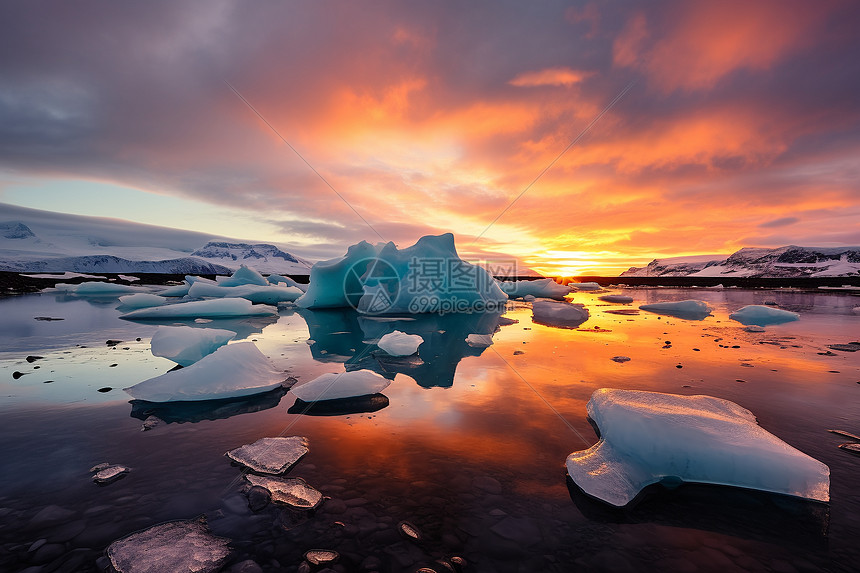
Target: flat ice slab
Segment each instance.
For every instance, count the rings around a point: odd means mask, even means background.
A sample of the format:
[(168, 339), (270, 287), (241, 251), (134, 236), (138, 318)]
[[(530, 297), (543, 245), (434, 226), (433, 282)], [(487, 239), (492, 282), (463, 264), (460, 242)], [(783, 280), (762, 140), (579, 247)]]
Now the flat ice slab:
[(533, 317), (533, 321), (550, 326), (566, 328), (574, 328), (586, 321), (589, 317), (589, 311), (581, 304), (543, 300), (537, 300), (532, 303)]
[(244, 478), (253, 486), (260, 486), (269, 491), (273, 502), (286, 504), (297, 509), (308, 510), (316, 508), (323, 501), (323, 496), (319, 491), (312, 487), (302, 478), (282, 478), (262, 476), (247, 474)]
[(93, 481), (99, 484), (107, 484), (119, 479), (130, 471), (130, 468), (120, 465), (110, 465), (96, 471), (92, 477)]
[(390, 385), (391, 381), (370, 370), (358, 370), (333, 374), (335, 373), (324, 374), (312, 380), (295, 384), (290, 390), (296, 397), (305, 402), (310, 402), (346, 398), (380, 393)]
[(276, 307), (265, 305), (253, 305), (250, 301), (243, 298), (221, 298), (223, 299), (175, 303), (159, 307), (139, 309), (120, 316), (122, 318), (133, 320), (150, 320), (180, 318), (215, 318), (277, 315), (278, 311)]
[(682, 301), (673, 301), (647, 304), (638, 306), (640, 309), (658, 314), (673, 316), (679, 318), (693, 320), (703, 320), (714, 310), (702, 300), (684, 300)]
[(729, 315), (732, 320), (736, 320), (742, 324), (747, 325), (766, 326), (799, 320), (800, 316), (796, 313), (768, 306), (760, 305), (748, 305)]
[(137, 288), (132, 286), (107, 282), (92, 281), (76, 284), (56, 283), (55, 288), (62, 291), (80, 296), (114, 296), (125, 293), (129, 293), (140, 292)]
[(202, 282), (194, 282), (188, 290), (188, 297), (199, 298), (209, 297), (214, 298), (243, 298), (255, 303), (262, 303), (275, 305), (281, 302), (291, 302), (296, 300), (305, 293), (297, 287), (271, 285), (245, 284), (234, 286), (215, 285)]
[(184, 366), (190, 366), (236, 337), (236, 333), (231, 330), (207, 328), (195, 328), (188, 326), (159, 326), (151, 339), (151, 350), (153, 355), (166, 358)]
[(136, 294), (120, 296), (119, 301), (122, 306), (128, 309), (134, 309), (145, 308), (163, 305), (167, 302), (167, 298), (159, 295), (144, 293), (138, 293)]
[(382, 336), (377, 343), (378, 347), (391, 356), (409, 356), (416, 353), (419, 347), (424, 341), (420, 335), (412, 335), (396, 330)]
[(583, 282), (579, 283), (570, 283), (568, 286), (575, 290), (582, 291), (592, 291), (601, 290), (602, 288), (598, 283), (594, 282)]
[(269, 359), (264, 356), (253, 342), (240, 342), (230, 345), (224, 346), (190, 366), (146, 380), (125, 390), (132, 398), (154, 402), (210, 400), (240, 397), (268, 391), (281, 386), (287, 377), (284, 373), (276, 369)]
[(633, 302), (633, 297), (626, 295), (604, 295), (597, 298), (602, 301), (611, 303), (626, 304)]
[(286, 472), (309, 451), (307, 438), (298, 436), (290, 436), (287, 437), (262, 438), (250, 444), (226, 452), (226, 456), (232, 460), (257, 472), (269, 474), (280, 474)]
[(585, 493), (615, 506), (625, 506), (646, 486), (666, 480), (735, 486), (800, 497), (823, 502), (829, 501), (829, 467), (795, 449), (759, 426), (751, 412), (732, 402), (708, 396), (687, 396), (632, 390), (600, 389), (594, 392), (587, 405), (588, 415), (600, 429), (601, 439), (591, 448), (570, 454), (566, 462), (568, 472), (573, 480)]
[(195, 521), (181, 521), (161, 524), (133, 534), (113, 542), (107, 549), (107, 555), (115, 569), (121, 573), (144, 573), (178, 571), (205, 573), (219, 571), (230, 553), (229, 540), (212, 535), (204, 525)]
[(571, 287), (556, 283), (552, 278), (546, 278), (537, 280), (501, 281), (497, 283), (501, 290), (511, 298), (520, 298), (528, 296), (532, 296), (538, 298), (548, 298), (561, 300), (566, 295), (571, 292)]

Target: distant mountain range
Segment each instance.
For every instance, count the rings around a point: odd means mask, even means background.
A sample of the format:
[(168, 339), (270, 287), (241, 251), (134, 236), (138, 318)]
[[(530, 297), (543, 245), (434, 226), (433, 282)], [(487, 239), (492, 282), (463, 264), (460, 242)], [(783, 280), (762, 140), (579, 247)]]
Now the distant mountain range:
[(55, 213), (0, 204), (0, 217), (7, 213), (19, 216), (17, 220), (0, 220), (0, 271), (35, 272), (75, 272), (205, 274), (230, 274), (243, 264), (265, 273), (307, 275), (313, 263), (285, 251), (273, 244), (241, 242), (222, 238), (213, 238), (204, 234), (118, 220)]
[(773, 249), (755, 248), (743, 248), (728, 256), (722, 255), (703, 255), (688, 257), (678, 257), (652, 260), (646, 267), (632, 267), (619, 275), (623, 277), (656, 277), (663, 276), (778, 278), (808, 277), (813, 278), (825, 277), (856, 276), (860, 275), (860, 247), (821, 248), (817, 247), (802, 247), (793, 245)]

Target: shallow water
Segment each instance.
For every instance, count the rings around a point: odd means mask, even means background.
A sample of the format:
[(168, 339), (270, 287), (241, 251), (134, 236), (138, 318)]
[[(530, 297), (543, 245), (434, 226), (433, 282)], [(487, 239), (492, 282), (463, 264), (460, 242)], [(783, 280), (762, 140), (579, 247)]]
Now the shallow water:
[[(152, 356), (148, 342), (157, 324), (119, 320), (115, 299), (89, 300), (45, 294), (0, 299), (0, 444), (4, 458), (0, 487), (0, 569), (14, 571), (44, 564), (44, 570), (96, 570), (96, 561), (113, 539), (164, 521), (205, 516), (213, 532), (232, 539), (233, 563), (252, 558), (266, 570), (295, 570), (308, 549), (333, 549), (341, 553), (338, 570), (412, 571), (441, 557), (464, 556), (468, 571), (729, 571), (851, 571), (860, 559), (859, 457), (836, 447), (847, 440), (826, 431), (839, 428), (860, 435), (860, 353), (828, 352), (827, 345), (860, 339), (859, 298), (846, 293), (727, 289), (622, 289), (634, 298), (633, 306), (599, 302), (599, 293), (576, 293), (573, 300), (587, 305), (592, 317), (577, 329), (560, 329), (532, 323), (528, 304), (514, 304), (505, 317), (519, 322), (501, 326), (488, 350), (466, 346), (465, 336), (494, 326), (497, 316), (426, 317), (397, 322), (366, 319), (346, 311), (319, 312), (282, 310), (279, 320), (216, 320), (198, 326), (236, 329), (290, 375), (304, 381), (325, 373), (367, 366), (394, 378), (382, 402), (346, 406), (338, 411), (291, 414), (293, 395), (276, 392), (250, 399), (159, 410), (150, 405), (131, 405), (122, 389), (172, 368), (173, 362)], [(566, 481), (564, 462), (568, 453), (588, 447), (598, 440), (586, 417), (585, 404), (593, 391), (604, 386), (723, 397), (751, 410), (765, 429), (831, 467), (831, 503), (828, 507), (728, 488), (685, 486), (671, 492), (656, 490), (629, 511), (613, 511), (581, 494)], [(247, 507), (240, 470), (223, 457), (226, 451), (265, 436), (307, 435), (311, 451), (290, 471), (331, 498), (312, 514), (268, 508), (254, 515)], [(801, 320), (752, 333), (727, 315), (742, 306), (767, 301), (801, 314)], [(716, 308), (712, 316), (695, 322), (647, 313), (623, 315), (605, 311), (686, 298), (703, 299)], [(393, 329), (424, 335), (423, 362), (381, 357), (372, 342)], [(88, 469), (104, 461), (131, 467), (125, 478), (103, 487), (92, 483)], [(395, 527), (405, 519), (423, 534), (420, 544), (406, 539)], [(142, 420), (153, 413), (166, 422), (142, 433)], [(35, 321), (36, 316), (63, 317), (63, 321)], [(618, 354), (632, 358), (628, 363), (611, 361)], [(27, 363), (28, 354), (44, 357)]]

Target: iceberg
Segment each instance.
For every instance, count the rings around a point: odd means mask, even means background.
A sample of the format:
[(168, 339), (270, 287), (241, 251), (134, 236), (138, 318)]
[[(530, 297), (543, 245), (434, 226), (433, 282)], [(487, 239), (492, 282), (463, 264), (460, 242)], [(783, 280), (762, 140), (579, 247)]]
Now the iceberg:
[(673, 316), (679, 318), (691, 320), (703, 320), (714, 310), (702, 300), (684, 300), (682, 301), (673, 301), (640, 305), (639, 309), (658, 314)]
[(299, 436), (291, 436), (287, 437), (262, 438), (250, 444), (228, 451), (225, 455), (232, 460), (256, 472), (268, 474), (281, 474), (286, 472), (302, 458), (309, 451), (307, 438)]
[(551, 277), (537, 280), (501, 281), (497, 283), (501, 290), (511, 298), (522, 298), (527, 296), (531, 296), (537, 298), (547, 298), (561, 300), (571, 292), (571, 287), (556, 283)]
[(55, 286), (56, 289), (72, 294), (80, 296), (115, 296), (119, 294), (140, 292), (138, 288), (132, 286), (114, 283), (95, 281), (91, 281), (78, 284), (58, 283)]
[(190, 366), (146, 380), (124, 390), (135, 399), (153, 402), (163, 402), (224, 399), (250, 395), (274, 389), (282, 385), (286, 378), (284, 373), (276, 369), (269, 359), (264, 356), (253, 342), (240, 342), (224, 346)]
[(294, 287), (299, 289), (303, 292), (307, 292), (308, 284), (299, 283), (288, 277), (276, 274), (272, 274), (267, 277), (268, 282), (275, 285), (283, 283), (290, 287)]
[(323, 500), (323, 496), (319, 491), (312, 487), (302, 478), (281, 478), (246, 474), (245, 479), (253, 486), (262, 487), (269, 491), (273, 502), (285, 504), (299, 510), (310, 510), (316, 508)]
[(152, 307), (156, 306), (160, 306), (166, 303), (167, 299), (163, 296), (145, 293), (138, 293), (136, 294), (120, 296), (119, 299), (121, 306), (127, 309), (135, 309)]
[(132, 320), (152, 320), (182, 318), (214, 318), (260, 316), (268, 316), (277, 315), (278, 311), (276, 307), (265, 305), (254, 305), (249, 301), (243, 298), (224, 298), (224, 299), (200, 301), (183, 302), (157, 307), (140, 309), (121, 315), (120, 318)]
[(411, 247), (399, 249), (391, 242), (374, 246), (364, 241), (350, 247), (344, 257), (316, 263), (311, 270), (311, 282), (306, 294), (296, 301), (298, 306), (311, 309), (350, 306), (365, 314), (404, 314), (486, 312), (501, 309), (508, 298), (486, 270), (462, 260), (457, 254), (452, 233), (422, 237)]
[(159, 326), (153, 336), (151, 342), (151, 348), (153, 355), (166, 358), (184, 366), (189, 366), (223, 346), (229, 341), (236, 337), (236, 333), (231, 330), (207, 328), (195, 328), (188, 326)]
[(206, 297), (217, 298), (243, 298), (255, 303), (262, 303), (276, 305), (281, 302), (293, 302), (305, 293), (300, 289), (295, 287), (281, 287), (272, 285), (262, 286), (255, 284), (246, 284), (235, 286), (214, 285), (201, 282), (195, 282), (190, 286), (187, 295), (194, 298), (202, 298)]
[(737, 321), (745, 325), (765, 326), (779, 324), (798, 320), (801, 316), (796, 313), (772, 307), (760, 305), (748, 305), (729, 315), (730, 319)]
[(303, 402), (312, 402), (361, 396), (380, 393), (390, 385), (391, 381), (370, 370), (357, 370), (348, 372), (324, 374), (310, 381), (297, 383), (290, 388), (290, 392)]
[(216, 281), (220, 286), (229, 287), (243, 285), (253, 285), (266, 286), (269, 284), (268, 280), (255, 270), (250, 268), (245, 265), (241, 265), (239, 269), (235, 271), (233, 275), (229, 277), (217, 276)]
[(420, 345), (425, 340), (419, 335), (414, 335), (406, 334), (398, 330), (385, 334), (377, 343), (378, 347), (387, 353), (392, 356), (408, 356), (416, 353)]
[(154, 571), (185, 571), (199, 573), (212, 573), (219, 571), (230, 555), (229, 540), (212, 535), (203, 523), (195, 521), (181, 521), (160, 524), (130, 535), (114, 542), (107, 548), (107, 555), (114, 569), (120, 573), (140, 573)]
[(533, 321), (545, 325), (566, 328), (576, 328), (589, 318), (589, 311), (581, 304), (544, 300), (537, 300), (532, 303)]
[(602, 301), (610, 303), (623, 304), (628, 304), (633, 302), (633, 297), (625, 295), (611, 295), (604, 295), (597, 298)]
[(759, 426), (751, 412), (730, 401), (709, 396), (686, 396), (643, 391), (608, 389), (604, 388), (594, 392), (587, 405), (588, 414), (600, 431), (600, 440), (589, 449), (570, 454), (565, 462), (572, 481), (587, 494), (615, 506), (627, 505), (649, 484), (677, 485), (679, 481), (742, 487), (825, 502), (829, 501), (829, 467), (795, 449)]

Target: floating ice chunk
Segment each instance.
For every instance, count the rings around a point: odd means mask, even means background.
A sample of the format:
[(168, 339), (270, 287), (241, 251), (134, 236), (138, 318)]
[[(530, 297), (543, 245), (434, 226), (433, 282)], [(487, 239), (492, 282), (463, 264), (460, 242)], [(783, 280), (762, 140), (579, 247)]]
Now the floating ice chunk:
[(124, 307), (130, 309), (147, 308), (149, 307), (160, 306), (166, 303), (167, 299), (163, 296), (145, 293), (136, 293), (138, 294), (127, 295), (119, 297), (120, 304)]
[(184, 302), (159, 307), (140, 309), (124, 314), (120, 318), (135, 320), (141, 320), (183, 318), (214, 318), (277, 315), (277, 307), (265, 305), (254, 305), (248, 300), (241, 298), (223, 298), (225, 299)]
[(282, 478), (262, 476), (247, 474), (244, 478), (253, 486), (263, 487), (271, 493), (271, 500), (276, 503), (283, 503), (297, 509), (308, 510), (316, 508), (323, 501), (323, 496), (319, 491), (312, 487), (302, 478)]
[(829, 467), (795, 449), (759, 426), (753, 414), (733, 402), (708, 396), (687, 396), (630, 390), (600, 389), (594, 392), (587, 405), (588, 415), (600, 429), (601, 439), (589, 449), (573, 453), (567, 458), (566, 465), (571, 478), (584, 492), (615, 506), (623, 506), (633, 500), (645, 486), (663, 481), (667, 483), (692, 482), (736, 486), (795, 496), (825, 502), (829, 501)]
[(210, 297), (217, 298), (243, 298), (255, 303), (263, 303), (275, 305), (281, 302), (292, 302), (299, 298), (304, 293), (301, 289), (294, 287), (282, 287), (270, 285), (264, 286), (253, 284), (247, 284), (235, 286), (225, 286), (196, 282), (189, 287), (188, 296), (196, 298)]
[(493, 343), (493, 339), (491, 334), (483, 334), (471, 333), (465, 339), (468, 345), (473, 347), (480, 348), (485, 348), (491, 346)]
[(119, 479), (126, 474), (130, 472), (130, 468), (120, 465), (110, 465), (95, 472), (92, 477), (93, 481), (99, 484), (108, 484)]
[(80, 296), (114, 296), (123, 293), (130, 293), (139, 292), (137, 288), (132, 286), (114, 283), (95, 281), (81, 283), (76, 285), (64, 283), (55, 284), (55, 288), (62, 291)]
[(286, 378), (283, 372), (277, 370), (252, 342), (240, 342), (230, 345), (224, 346), (190, 366), (149, 379), (124, 390), (135, 399), (157, 402), (224, 399), (250, 395), (274, 389), (282, 385)]
[(762, 305), (748, 305), (729, 315), (729, 318), (737, 321), (745, 325), (754, 325), (763, 326), (779, 324), (794, 321), (800, 318), (799, 314), (785, 310)]
[(625, 295), (611, 295), (604, 295), (597, 298), (602, 301), (611, 303), (626, 304), (633, 302), (633, 297)]
[(574, 289), (580, 291), (592, 291), (601, 290), (602, 288), (598, 283), (594, 282), (583, 282), (577, 283), (569, 283), (568, 287), (569, 286)]
[(589, 317), (589, 311), (581, 304), (543, 300), (536, 300), (532, 305), (533, 317), (533, 321), (550, 326), (569, 328), (574, 328), (586, 321)]
[(333, 374), (335, 373), (324, 374), (310, 381), (297, 383), (289, 389), (296, 397), (305, 402), (311, 402), (361, 396), (380, 393), (390, 385), (391, 381), (370, 370), (358, 370)]
[(299, 283), (288, 277), (276, 274), (274, 274), (267, 277), (268, 282), (272, 284), (278, 284), (285, 283), (289, 287), (295, 287), (299, 289), (303, 292), (307, 292), (308, 284)]
[(189, 366), (210, 354), (236, 337), (236, 333), (230, 330), (206, 328), (195, 328), (188, 326), (159, 326), (152, 338), (151, 347), (153, 355), (166, 358), (184, 366)]
[(226, 287), (251, 284), (256, 285), (265, 286), (269, 284), (266, 278), (262, 276), (259, 272), (242, 264), (239, 269), (230, 277), (216, 277), (217, 283), (222, 286)]
[(645, 310), (653, 313), (667, 315), (690, 320), (702, 320), (708, 316), (713, 309), (703, 301), (699, 300), (685, 300), (681, 301), (673, 301), (647, 304), (638, 306), (641, 310)]
[(419, 335), (414, 335), (406, 334), (398, 330), (386, 334), (380, 338), (377, 344), (379, 348), (392, 356), (408, 356), (416, 353), (420, 344), (425, 340)]
[(187, 295), (190, 288), (190, 284), (186, 282), (180, 285), (171, 286), (161, 291), (160, 291), (159, 295), (163, 297), (182, 297)]
[(257, 472), (269, 474), (281, 474), (287, 471), (309, 451), (307, 438), (298, 436), (291, 436), (287, 437), (262, 438), (250, 444), (226, 452), (226, 457)]
[(616, 361), (614, 362), (622, 363), (630, 361), (631, 359), (630, 357), (624, 356), (618, 355), (620, 356), (615, 356), (610, 359), (614, 361)]
[(161, 524), (133, 534), (113, 542), (107, 549), (107, 555), (115, 569), (120, 573), (140, 573), (178, 571), (184, 571), (198, 573), (212, 573), (220, 570), (230, 553), (229, 540), (212, 535), (204, 525), (195, 521), (181, 521)]
[(753, 325), (749, 325), (744, 328), (745, 331), (750, 332), (765, 332), (766, 330), (763, 326)]
[(532, 296), (538, 298), (548, 298), (562, 300), (565, 296), (571, 292), (571, 287), (556, 283), (552, 278), (546, 278), (537, 280), (501, 281), (497, 283), (501, 290), (507, 294), (510, 298), (520, 298), (528, 296)]
[(139, 277), (131, 275), (127, 275), (119, 274), (118, 277), (119, 279), (131, 282), (139, 281), (140, 279)]

